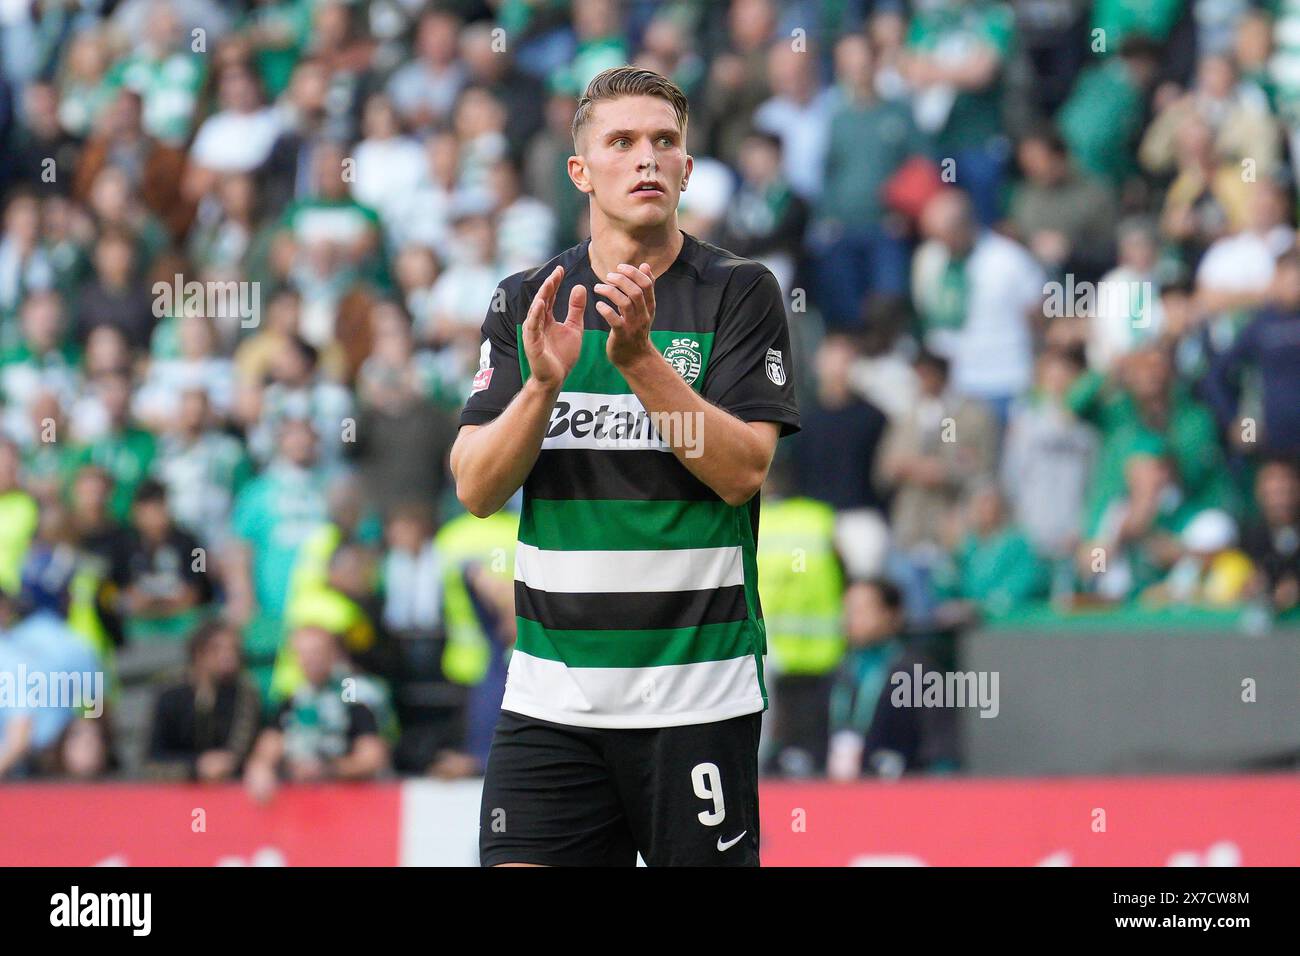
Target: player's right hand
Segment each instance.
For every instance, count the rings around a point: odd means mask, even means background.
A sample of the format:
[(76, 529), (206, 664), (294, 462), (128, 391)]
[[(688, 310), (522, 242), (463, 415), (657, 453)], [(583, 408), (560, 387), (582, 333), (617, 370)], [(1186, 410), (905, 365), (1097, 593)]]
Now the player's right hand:
[(563, 323), (553, 318), (556, 296), (564, 276), (563, 266), (557, 266), (535, 295), (523, 325), (523, 343), (532, 378), (541, 385), (558, 390), (579, 358), (583, 333), (583, 320), (587, 299), (587, 289), (577, 284), (570, 292), (567, 315)]

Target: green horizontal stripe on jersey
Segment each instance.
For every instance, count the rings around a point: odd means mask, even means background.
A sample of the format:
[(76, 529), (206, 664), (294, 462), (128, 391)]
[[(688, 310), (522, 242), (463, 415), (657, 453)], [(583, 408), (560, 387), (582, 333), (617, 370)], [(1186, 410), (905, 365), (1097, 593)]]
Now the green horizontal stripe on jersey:
[(547, 629), (535, 621), (519, 618), (517, 622), (517, 649), (531, 656), (561, 662), (570, 667), (647, 667), (690, 664), (733, 659), (756, 654), (754, 631), (750, 621), (744, 620), (669, 629), (612, 630), (567, 630)]
[(659, 500), (529, 499), (524, 503), (519, 526), (519, 541), (546, 550), (571, 551), (596, 550), (673, 550), (687, 548), (733, 547), (743, 544), (741, 522), (748, 520), (745, 510), (731, 507), (721, 500), (688, 502)]
[[(563, 387), (565, 391), (604, 394), (629, 394), (632, 390), (618, 370), (607, 358), (606, 348), (609, 332), (601, 329), (585, 329), (579, 360), (564, 381)], [(668, 330), (651, 330), (650, 339), (661, 354), (672, 348), (674, 339), (688, 339), (699, 344), (698, 351), (700, 356), (699, 369), (690, 385), (698, 392), (703, 381), (713, 343), (714, 333), (687, 332)], [(518, 351), (523, 381), (527, 382), (530, 373), (520, 325), (516, 330)]]

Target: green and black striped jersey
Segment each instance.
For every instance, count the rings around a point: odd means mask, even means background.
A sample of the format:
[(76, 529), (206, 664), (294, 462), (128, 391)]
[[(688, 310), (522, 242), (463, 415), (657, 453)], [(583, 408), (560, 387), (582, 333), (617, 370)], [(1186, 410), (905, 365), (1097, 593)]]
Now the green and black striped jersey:
[[(755, 579), (760, 497), (733, 508), (689, 472), (660, 434), (674, 427), (688, 444), (693, 440), (689, 421), (652, 419), (605, 353), (609, 326), (596, 309), (587, 240), (538, 268), (504, 279), (484, 322), (480, 366), (460, 424), (485, 424), (501, 413), (529, 375), (520, 329), (535, 293), (558, 264), (566, 274), (556, 299), (557, 318), (563, 320), (570, 290), (578, 282), (589, 289), (581, 355), (559, 394), (537, 461), (524, 484), (515, 573), (517, 641), (511, 660), (502, 708), (536, 718), (585, 727), (663, 727), (721, 720), (766, 709), (761, 663), (767, 645)], [(704, 398), (743, 420), (779, 422), (783, 436), (799, 429), (786, 313), (779, 285), (769, 269), (685, 234), (679, 258), (655, 282), (656, 313), (650, 338), (678, 373)]]

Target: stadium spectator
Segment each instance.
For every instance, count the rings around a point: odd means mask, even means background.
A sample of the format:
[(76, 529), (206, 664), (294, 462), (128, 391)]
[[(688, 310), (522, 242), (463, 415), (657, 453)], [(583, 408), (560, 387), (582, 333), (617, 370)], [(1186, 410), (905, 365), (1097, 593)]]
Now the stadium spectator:
[(991, 226), (1000, 216), (1004, 201), (1002, 193), (1010, 149), (998, 119), (1004, 64), (1015, 40), (1015, 20), (1011, 7), (998, 2), (941, 0), (914, 12), (907, 35), (902, 71), (914, 94), (913, 107), (919, 128), (934, 137), (935, 155), (952, 160), (960, 171), (956, 183), (969, 195), (980, 225)]
[(218, 553), (229, 535), (229, 523), (233, 501), (251, 476), (252, 468), (242, 445), (238, 439), (214, 427), (207, 390), (190, 387), (181, 392), (173, 425), (162, 440), (154, 467), (154, 474), (166, 489), (168, 506), (178, 525), (192, 534), (209, 550)]
[(387, 91), (405, 124), (412, 129), (427, 129), (449, 119), (458, 96), (467, 80), (466, 69), (457, 56), (459, 18), (449, 11), (434, 8), (424, 12), (418, 23), (414, 46), (415, 57), (396, 71), (388, 82)]
[(102, 374), (94, 384), (100, 412), (99, 421), (81, 423), (79, 430), (81, 440), (74, 454), (74, 467), (90, 464), (98, 465), (108, 471), (114, 482), (109, 508), (117, 520), (125, 520), (129, 512), (136, 490), (149, 474), (156, 452), (156, 439), (153, 433), (138, 427), (132, 422), (129, 408), (132, 384), (129, 374), (123, 370)]
[[(77, 165), (79, 138), (64, 128), (60, 116), (60, 96), (55, 86), (47, 82), (33, 82), (22, 91), (19, 115), (20, 124), (15, 132), (14, 151), (7, 159), (11, 177), (18, 182), (47, 182), (55, 193), (66, 194), (69, 190), (68, 173)], [(7, 26), (6, 35), (13, 28)]]
[(1271, 460), (1262, 464), (1255, 479), (1255, 499), (1260, 512), (1259, 520), (1247, 527), (1242, 539), (1242, 546), (1255, 565), (1255, 576), (1250, 589), (1255, 593), (1262, 596), (1275, 613), (1285, 613), (1300, 604), (1300, 473), (1291, 461)]
[(111, 66), (107, 79), (110, 88), (131, 90), (141, 96), (144, 108), (144, 126), (149, 134), (170, 145), (181, 145), (192, 130), (205, 71), (202, 59), (182, 48), (182, 26), (176, 11), (169, 2), (146, 2), (141, 31), (127, 34), (138, 39), (135, 48)]
[(807, 205), (795, 194), (781, 173), (781, 140), (772, 134), (754, 133), (742, 142), (739, 158), (740, 181), (723, 223), (718, 240), (720, 245), (739, 255), (760, 261), (772, 271), (782, 289), (789, 295), (792, 289), (808, 215)]
[(885, 216), (881, 195), (886, 183), (910, 157), (922, 153), (924, 142), (904, 104), (880, 98), (875, 89), (871, 46), (860, 36), (843, 37), (834, 48), (839, 101), (829, 120), (824, 182), (810, 233), (816, 280), (816, 295), (828, 324), (840, 328), (856, 325), (866, 292), (904, 293), (907, 250), (898, 224)]
[(25, 554), (38, 525), (39, 513), (37, 502), (22, 486), (20, 479), (21, 457), (18, 446), (10, 439), (0, 439), (0, 588), (15, 594), (19, 586), (21, 569)]
[(1048, 273), (1054, 276), (1073, 274), (1080, 280), (1095, 281), (1114, 258), (1113, 239), (1116, 218), (1115, 199), (1108, 187), (1074, 169), (1065, 143), (1054, 129), (1042, 128), (1031, 132), (1021, 139), (1017, 148), (1018, 160), (1026, 181), (1013, 195), (1009, 215), (1022, 241)]
[(436, 372), (430, 352), (414, 352), (411, 325), (398, 307), (391, 303), (379, 303), (373, 311), (374, 347), (358, 374), (357, 389), (360, 406), (357, 421), (357, 441), (348, 446), (349, 457), (357, 464), (369, 498), (376, 510), (386, 515), (399, 501), (421, 501), (434, 506), (444, 489), (444, 469), (429, 464), (445, 461), (455, 434), (441, 411), (431, 400)]
[(207, 572), (207, 555), (192, 535), (174, 525), (168, 511), (165, 487), (153, 479), (146, 479), (135, 492), (132, 510), (132, 533), (126, 553), (126, 574), (118, 604), (127, 621), (128, 627), (137, 632), (146, 627), (152, 632), (173, 634), (192, 623), (195, 613), (212, 600), (212, 587)]
[(260, 733), (246, 765), (244, 779), (253, 798), (264, 802), (272, 796), (281, 778), (297, 783), (373, 779), (388, 769), (389, 751), (382, 734), (377, 690), (364, 676), (350, 672), (337, 637), (320, 628), (306, 627), (293, 633), (292, 644), (306, 680), (279, 709), (270, 725)]
[[(239, 281), (250, 268), (255, 257), (263, 253), (267, 242), (267, 230), (258, 226), (255, 177), (244, 173), (222, 175), (214, 187), (215, 197), (205, 197), (188, 243), (188, 254), (195, 267), (209, 280)], [(232, 320), (235, 316), (212, 316), (218, 319)]]
[(77, 315), (75, 332), (77, 341), (84, 344), (91, 331), (99, 325), (112, 325), (120, 330), (128, 342), (140, 349), (147, 343), (154, 326), (154, 313), (149, 292), (137, 279), (136, 248), (131, 233), (115, 229), (104, 231), (95, 246), (94, 257), (95, 278), (83, 289), (82, 303)]
[(856, 343), (846, 335), (828, 335), (816, 351), (817, 395), (813, 403), (804, 405), (801, 414), (802, 429), (794, 449), (798, 488), (802, 495), (831, 505), (836, 510), (836, 542), (851, 577), (866, 578), (881, 572), (888, 546), (888, 529), (885, 519), (885, 504), (874, 488), (875, 464), (888, 421), (879, 409), (855, 395), (850, 386), (851, 367), (858, 354)]
[(1106, 41), (1117, 53), (1083, 69), (1066, 100), (1056, 114), (1055, 121), (1080, 170), (1096, 176), (1119, 188), (1137, 168), (1133, 147), (1141, 133), (1146, 98), (1160, 65), (1161, 50), (1158, 44), (1140, 34), (1123, 37), (1108, 36)]
[(1237, 529), (1235, 521), (1225, 511), (1210, 509), (1197, 514), (1178, 535), (1179, 552), (1168, 572), (1161, 581), (1143, 591), (1140, 598), (1143, 603), (1154, 606), (1173, 605), (1229, 606), (1238, 602), (1250, 581), (1252, 568), (1249, 558), (1237, 548)]
[(1175, 143), (1179, 130), (1194, 116), (1208, 123), (1214, 134), (1214, 150), (1220, 158), (1240, 166), (1242, 159), (1248, 159), (1259, 177), (1273, 175), (1278, 163), (1278, 133), (1276, 125), (1269, 113), (1266, 98), (1258, 89), (1240, 82), (1234, 62), (1229, 55), (1212, 54), (1199, 59), (1195, 88), (1166, 104), (1152, 121), (1141, 142), (1138, 155), (1143, 166), (1155, 174), (1171, 173), (1175, 166)]
[(737, 0), (728, 7), (726, 16), (727, 40), (725, 48), (716, 52), (710, 65), (700, 119), (702, 146), (689, 142), (690, 153), (702, 152), (729, 163), (735, 161), (741, 141), (751, 127), (752, 114), (769, 95), (766, 72), (768, 49), (776, 28), (776, 13), (772, 0)]
[(989, 482), (976, 487), (970, 492), (965, 506), (964, 527), (953, 554), (953, 563), (940, 577), (939, 590), (946, 599), (936, 612), (939, 620), (950, 623), (967, 622), (1004, 616), (1047, 594), (1049, 579), (1048, 570), (1022, 530), (1012, 522), (1003, 496), (996, 484)]
[[(104, 168), (111, 164), (127, 173), (132, 190), (138, 194), (151, 212), (165, 222), (175, 238), (182, 237), (193, 219), (194, 207), (181, 193), (186, 159), (184, 152), (149, 135), (143, 124), (143, 103), (140, 93), (123, 88), (103, 110), (104, 115), (95, 132), (81, 151), (72, 188), (73, 195), (80, 203), (88, 201), (93, 185)], [(92, 34), (84, 34), (84, 38), (93, 40)]]
[(496, 227), (494, 243), (499, 268), (507, 273), (519, 271), (545, 259), (550, 249), (554, 247), (555, 216), (542, 201), (523, 195), (519, 172), (513, 161), (503, 157), (490, 167), (488, 181)]
[(9, 199), (5, 206), (3, 233), (0, 237), (0, 330), (7, 331), (13, 317), (18, 314), (25, 296), (32, 292), (50, 288), (54, 281), (54, 271), (46, 253), (40, 244), (40, 204), (35, 196), (25, 192), (18, 192)]
[(951, 362), (953, 387), (960, 393), (986, 401), (1000, 422), (1004, 422), (1011, 402), (1028, 388), (1032, 379), (1032, 352), (1031, 319), (1040, 314), (1045, 285), (1042, 269), (1021, 245), (990, 230), (980, 228), (963, 193), (948, 190), (932, 198), (922, 213), (922, 228), (928, 239), (918, 250), (913, 262), (912, 289), (924, 320), (925, 347), (944, 356)]
[[(0, 780), (30, 777), (37, 772), (39, 759), (44, 751), (57, 744), (68, 723), (96, 706), (95, 695), (103, 692), (103, 675), (100, 664), (81, 638), (70, 630), (57, 613), (46, 609), (31, 611), (14, 591), (0, 588), (0, 673), (11, 675), (10, 680), (17, 682), (20, 674), (44, 674), (48, 682), (56, 674), (78, 675), (83, 697), (78, 701), (58, 699), (33, 703), (27, 700), (27, 687), (12, 706), (0, 707)], [(97, 701), (102, 713), (103, 697), (99, 696)], [(60, 680), (58, 686), (73, 686)], [(80, 711), (74, 704), (85, 705)], [(96, 688), (95, 675), (100, 677)]]
[(196, 626), (187, 645), (187, 665), (184, 677), (161, 688), (155, 699), (147, 733), (148, 749), (142, 770), (149, 778), (194, 780), (215, 783), (238, 778), (260, 726), (261, 712), (256, 689), (241, 668), (239, 629), (217, 618)]
[(32, 428), (31, 409), (41, 394), (51, 394), (64, 404), (76, 401), (80, 387), (78, 368), (80, 354), (67, 334), (65, 309), (57, 292), (33, 292), (24, 300), (21, 311), (21, 337), (0, 355), (0, 394), (5, 402), (4, 431), (27, 447), (40, 440), (41, 430)]
[(310, 422), (319, 441), (322, 461), (335, 462), (342, 453), (345, 421), (353, 411), (352, 395), (339, 383), (325, 379), (319, 370), (319, 351), (301, 337), (291, 336), (282, 350), (272, 356), (271, 372), (272, 381), (261, 391), (259, 416), (249, 431), (249, 447), (261, 462), (267, 462), (277, 452), (276, 437), (283, 422), (291, 418)]
[(66, 725), (55, 743), (41, 754), (37, 762), (37, 774), (44, 780), (85, 783), (106, 778), (116, 772), (118, 764), (114, 750), (112, 718), (107, 711), (99, 717), (77, 716)]
[(486, 89), (504, 108), (507, 118), (505, 130), (510, 154), (517, 161), (524, 157), (528, 140), (543, 126), (544, 90), (519, 70), (509, 48), (504, 48), (495, 35), (493, 26), (487, 20), (468, 24), (461, 30), (459, 48), (469, 84)]
[(917, 402), (918, 378), (912, 364), (913, 341), (906, 333), (912, 323), (909, 308), (904, 296), (869, 296), (864, 304), (863, 313), (866, 330), (862, 338), (862, 354), (856, 359), (850, 372), (850, 383), (855, 392), (885, 413), (891, 421), (904, 415)]
[(417, 141), (402, 134), (398, 115), (390, 98), (377, 93), (367, 100), (362, 121), (364, 137), (355, 147), (355, 178), (351, 184), (352, 197), (363, 205), (377, 211), (386, 222), (398, 212), (418, 183), (425, 167), (424, 153)]
[[(1229, 447), (1248, 452), (1258, 449), (1265, 454), (1300, 454), (1300, 377), (1296, 373), (1300, 366), (1300, 254), (1291, 252), (1280, 260), (1272, 285), (1275, 302), (1261, 310), (1240, 333), (1232, 345), (1216, 362), (1206, 383), (1207, 396), (1228, 438)], [(1242, 419), (1242, 376), (1248, 368), (1257, 380), (1259, 421)]]
[[(835, 90), (819, 88), (815, 51), (794, 49), (790, 44), (778, 43), (771, 48), (768, 58), (768, 79), (773, 95), (756, 109), (753, 118), (755, 128), (781, 139), (784, 176), (799, 197), (807, 202), (815, 201), (822, 189), (828, 133), (835, 100)], [(739, 166), (741, 158), (738, 152), (736, 159)]]
[(1123, 356), (1141, 343), (1158, 339), (1165, 334), (1165, 319), (1162, 304), (1162, 284), (1158, 275), (1159, 244), (1154, 226), (1146, 220), (1137, 218), (1123, 221), (1118, 228), (1118, 264), (1102, 276), (1089, 318), (1087, 333), (1087, 357), (1090, 367), (1105, 374)]
[(279, 425), (277, 453), (265, 470), (246, 485), (235, 500), (232, 516), (232, 547), (228, 549), (227, 606), (236, 623), (246, 624), (257, 610), (274, 618), (282, 616), (291, 572), (300, 545), (326, 516), (325, 478), (317, 463), (317, 439), (311, 423), (300, 418), (286, 418)]
[(212, 322), (201, 314), (185, 314), (173, 320), (179, 354), (172, 357), (155, 357), (150, 363), (148, 373), (137, 389), (133, 403), (133, 412), (136, 418), (154, 433), (162, 433), (178, 419), (183, 394), (188, 391), (201, 391), (216, 421), (229, 419), (234, 408), (232, 362), (218, 353), (218, 345)]
[[(1186, 385), (1176, 380), (1169, 352), (1154, 343), (1134, 351), (1124, 361), (1118, 375), (1106, 380), (1096, 372), (1087, 373), (1074, 382), (1066, 401), (1074, 413), (1100, 429), (1101, 445), (1097, 466), (1092, 478), (1084, 525), (1086, 535), (1096, 535), (1104, 511), (1124, 493), (1133, 476), (1127, 475), (1130, 459), (1138, 455), (1169, 459), (1174, 474), (1144, 481), (1143, 489), (1177, 487), (1181, 502), (1173, 502), (1176, 511), (1186, 517), (1208, 507), (1220, 507), (1235, 512), (1239, 496), (1224, 468), (1224, 454), (1217, 440), (1217, 425), (1209, 411), (1192, 397)], [(1139, 522), (1145, 532), (1150, 516)]]
[(864, 746), (879, 699), (887, 690), (886, 684), (891, 664), (901, 650), (905, 619), (902, 591), (883, 577), (852, 583), (844, 593), (844, 630), (848, 649), (836, 673), (830, 699), (830, 742), (827, 769), (830, 779), (849, 780), (861, 776), (864, 770)]
[(1088, 485), (1097, 457), (1098, 445), (1095, 430), (1075, 419), (1065, 405), (1065, 395), (1083, 370), (1083, 360), (1077, 353), (1049, 349), (1037, 359), (1036, 390), (1012, 410), (1000, 465), (1000, 479), (1016, 524), (1023, 529), (1030, 543), (1041, 555), (1057, 558), (1069, 557), (1077, 546)]
[(983, 404), (959, 395), (949, 388), (949, 364), (941, 357), (923, 352), (914, 360), (920, 391), (916, 405), (888, 427), (877, 465), (880, 485), (893, 493), (889, 520), (894, 541), (902, 552), (932, 556), (942, 545), (942, 529), (950, 513), (973, 484), (995, 473), (996, 435), (994, 423)]

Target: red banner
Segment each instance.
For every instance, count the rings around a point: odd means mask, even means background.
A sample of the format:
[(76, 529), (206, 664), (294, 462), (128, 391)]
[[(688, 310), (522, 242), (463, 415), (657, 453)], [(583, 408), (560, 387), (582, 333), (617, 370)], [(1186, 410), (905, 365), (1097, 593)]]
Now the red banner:
[[(1300, 866), (1300, 775), (1222, 777), (944, 780), (841, 784), (768, 782), (762, 786), (762, 859), (765, 866), (934, 865)], [(296, 866), (475, 865), (477, 834), (477, 784), (415, 781), (402, 784), (283, 787), (268, 806), (253, 803), (240, 786), (204, 787), (188, 785), (0, 786), (0, 866), (31, 865), (241, 865)]]
[(154, 785), (32, 786), (0, 787), (0, 866), (77, 866), (100, 865), (165, 866), (256, 865), (281, 866), (391, 866), (399, 860), (400, 792), (399, 785), (347, 785), (282, 788), (265, 807), (251, 801), (241, 786)]
[(890, 783), (815, 784), (767, 783), (761, 792), (762, 858), (764, 865), (791, 866), (902, 865), (1082, 866), (1247, 865), (1300, 865), (1300, 776), (1223, 777), (942, 780)]

